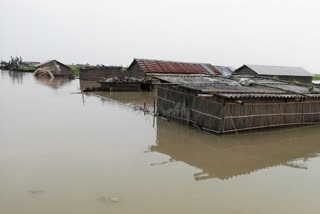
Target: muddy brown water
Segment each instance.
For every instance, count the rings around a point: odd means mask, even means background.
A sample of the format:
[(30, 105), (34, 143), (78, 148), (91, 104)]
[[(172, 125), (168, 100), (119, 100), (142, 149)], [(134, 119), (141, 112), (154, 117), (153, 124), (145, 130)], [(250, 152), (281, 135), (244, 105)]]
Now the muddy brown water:
[(177, 123), (158, 119), (153, 123), (153, 117), (132, 109), (130, 104), (143, 105), (145, 101), (150, 107), (154, 96), (153, 92), (135, 93), (101, 93), (97, 96), (74, 93), (80, 91), (79, 80), (66, 81), (60, 80), (36, 79), (32, 74), (1, 71), (0, 76), (0, 214), (60, 214), (151, 213), (238, 213), (242, 214), (273, 213), (320, 213), (320, 126), (291, 128), (245, 133), (238, 135), (218, 136)]

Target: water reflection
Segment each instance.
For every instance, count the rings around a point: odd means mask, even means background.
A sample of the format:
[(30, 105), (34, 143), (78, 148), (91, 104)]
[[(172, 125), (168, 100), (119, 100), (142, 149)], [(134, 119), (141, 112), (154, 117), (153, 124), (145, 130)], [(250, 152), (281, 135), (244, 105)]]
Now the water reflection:
[[(130, 110), (129, 105), (140, 104), (152, 100), (150, 93), (106, 93), (101, 95), (102, 99), (92, 96), (86, 98), (86, 105), (82, 105), (79, 89), (79, 82), (74, 80), (57, 90), (39, 84), (32, 74), (23, 74), (23, 84), (16, 87), (5, 72), (0, 78), (0, 190), (0, 213), (50, 214), (61, 213), (94, 214), (117, 213), (198, 213), (233, 213), (254, 214), (285, 213), (289, 214), (312, 213), (319, 213), (319, 197), (320, 158), (311, 158), (319, 155), (319, 127), (305, 127), (287, 131), (241, 135), (218, 136), (177, 123), (159, 120), (156, 129), (152, 128), (152, 116)], [(109, 99), (109, 97), (127, 104), (121, 105)], [(253, 171), (257, 171), (246, 176), (239, 176)], [(236, 176), (235, 179), (219, 180)], [(145, 152), (149, 149), (154, 152)]]
[(70, 84), (72, 80), (71, 80), (67, 78), (57, 78), (41, 77), (36, 76), (34, 77), (39, 84), (48, 86), (54, 89), (57, 89), (67, 84)]
[[(139, 106), (148, 108), (152, 111), (154, 104), (154, 97), (155, 99), (157, 93), (156, 89), (155, 89), (151, 91), (131, 92), (93, 92), (85, 93), (86, 95), (91, 96), (96, 96), (100, 97), (102, 102), (105, 102), (109, 100), (113, 100), (121, 103), (130, 105), (135, 106)], [(100, 87), (100, 83), (98, 83), (95, 81), (79, 80), (80, 85), (80, 89), (83, 90), (87, 88), (95, 88)], [(85, 102), (84, 96), (83, 98), (83, 102)]]
[(23, 84), (23, 76), (27, 73), (15, 71), (3, 70), (1, 70), (1, 76), (7, 76), (11, 79), (13, 84)]
[[(194, 174), (193, 176), (196, 181), (204, 180), (214, 178), (221, 179), (227, 179), (232, 177), (251, 173), (258, 170), (276, 166), (284, 166), (291, 167), (303, 170), (307, 168), (306, 163), (309, 158), (317, 157), (320, 152), (320, 126), (299, 127), (287, 129), (277, 129), (266, 131), (260, 130), (254, 133), (235, 135), (219, 136), (178, 123), (159, 119), (157, 120), (157, 144), (150, 147), (150, 151), (157, 152), (170, 156), (168, 161), (151, 164), (152, 166), (166, 164), (177, 161), (183, 162), (189, 165), (197, 168), (201, 171)], [(156, 95), (156, 91), (150, 92), (107, 92), (89, 93), (92, 95), (100, 95), (102, 103), (112, 99), (126, 104), (143, 106), (145, 102), (147, 107), (153, 108), (153, 100)]]
[(97, 88), (101, 87), (101, 84), (95, 81), (81, 80), (80, 78), (79, 83), (81, 91), (85, 90), (83, 89), (92, 88)]
[(253, 172), (262, 169), (280, 165), (302, 169), (306, 169), (305, 162), (310, 158), (317, 157), (320, 152), (320, 126), (293, 128), (286, 130), (281, 130), (245, 135), (238, 135), (218, 136), (188, 127), (174, 122), (169, 122), (158, 118), (157, 123), (157, 144), (150, 147), (151, 152), (158, 152), (170, 156), (170, 160), (162, 164), (174, 161), (180, 161), (197, 168), (202, 171), (194, 174), (194, 179), (198, 181), (212, 178), (225, 179)]
[[(86, 96), (95, 96), (100, 97), (102, 103), (107, 102), (114, 101), (129, 105), (133, 107), (136, 106), (144, 107), (150, 110), (151, 111), (153, 111), (154, 105), (154, 97), (155, 99), (157, 93), (156, 90), (152, 90), (154, 91), (145, 92), (147, 91), (139, 92), (93, 92), (85, 93)], [(83, 102), (85, 102), (84, 96), (83, 98)]]
[(102, 97), (109, 99), (115, 100), (125, 104), (128, 104), (140, 106), (146, 106), (146, 108), (153, 108), (153, 102), (156, 95), (156, 90), (152, 90), (154, 91), (146, 92), (97, 92), (96, 94)]

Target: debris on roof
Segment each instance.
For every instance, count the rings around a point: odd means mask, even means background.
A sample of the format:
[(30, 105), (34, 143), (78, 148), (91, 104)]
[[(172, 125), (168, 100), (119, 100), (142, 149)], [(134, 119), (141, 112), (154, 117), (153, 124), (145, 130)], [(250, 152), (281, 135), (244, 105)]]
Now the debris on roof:
[(238, 80), (230, 79), (216, 76), (214, 77), (156, 77), (164, 82), (176, 84), (180, 86), (198, 91), (204, 93), (212, 93), (216, 95), (228, 98), (288, 98), (315, 97), (320, 98), (320, 89), (314, 89), (311, 92), (309, 87), (305, 85), (299, 85), (282, 81), (275, 80), (261, 77), (257, 77), (249, 79), (242, 78)]

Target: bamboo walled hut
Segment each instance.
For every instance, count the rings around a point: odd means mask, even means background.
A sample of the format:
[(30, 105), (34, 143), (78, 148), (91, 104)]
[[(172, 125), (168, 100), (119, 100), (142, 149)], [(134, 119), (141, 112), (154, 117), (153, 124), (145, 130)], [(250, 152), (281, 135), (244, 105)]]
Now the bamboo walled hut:
[(276, 66), (254, 65), (243, 65), (243, 66), (235, 70), (234, 73), (236, 75), (252, 75), (256, 76), (271, 77), (269, 78), (275, 77), (281, 80), (296, 82), (305, 83), (307, 84), (312, 83), (312, 74), (303, 68), (299, 67)]
[(145, 73), (146, 77), (161, 76), (175, 76), (179, 75), (198, 76), (205, 75), (203, 76), (215, 75), (230, 76), (232, 73), (232, 68), (223, 66), (214, 66), (208, 63), (189, 63), (185, 62), (165, 61), (161, 60), (141, 59), (134, 59), (128, 68), (128, 71), (131, 72)]
[[(152, 87), (151, 79), (147, 79), (145, 73), (141, 72), (129, 71), (122, 67), (110, 66), (101, 66), (97, 67), (84, 68), (80, 69), (80, 81), (85, 82), (95, 82), (95, 87), (82, 89), (85, 91), (145, 91), (150, 91)], [(81, 85), (87, 85), (85, 83)]]
[(157, 110), (160, 116), (172, 118), (182, 121), (199, 128), (217, 133), (225, 133), (264, 128), (281, 126), (315, 124), (320, 123), (320, 90), (317, 88), (309, 88), (305, 86), (267, 78), (259, 77), (245, 78), (237, 77), (233, 79), (229, 79), (216, 76), (217, 77), (158, 77), (164, 84), (158, 86)]
[(123, 69), (123, 67), (106, 66), (98, 67), (92, 67), (80, 69), (80, 80), (97, 81), (102, 87), (87, 88), (83, 91), (91, 91), (95, 90), (108, 91), (150, 91), (155, 83), (160, 81), (154, 77), (159, 76), (208, 76), (215, 75), (230, 76), (232, 73), (232, 68), (221, 66), (214, 66), (210, 64), (200, 63), (191, 63), (167, 61), (144, 59), (134, 59), (128, 69)]
[(36, 66), (37, 69), (35, 70), (34, 75), (39, 76), (48, 76), (52, 78), (57, 77), (64, 77), (71, 78), (75, 77), (73, 75), (72, 69), (66, 65), (56, 60), (50, 60), (45, 62), (44, 62)]
[(101, 81), (105, 79), (106, 78), (108, 78), (116, 76), (118, 77), (123, 75), (127, 73), (121, 73), (126, 69), (120, 66), (94, 66), (92, 67), (81, 67), (80, 69), (80, 73), (79, 77), (81, 80), (96, 81)]

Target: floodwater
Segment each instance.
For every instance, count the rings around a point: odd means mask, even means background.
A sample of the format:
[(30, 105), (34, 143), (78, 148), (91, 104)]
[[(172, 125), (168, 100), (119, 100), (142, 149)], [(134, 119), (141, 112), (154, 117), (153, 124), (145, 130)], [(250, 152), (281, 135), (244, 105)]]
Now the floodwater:
[(208, 213), (267, 214), (274, 213), (297, 214), (305, 213), (316, 214), (320, 213), (320, 126), (315, 126), (254, 132), (222, 136), (218, 136), (171, 121), (156, 119), (132, 108), (132, 105), (146, 105), (152, 108), (154, 92), (135, 93), (101, 93), (97, 96), (79, 94), (80, 89), (79, 80), (60, 80), (36, 79), (32, 74), (0, 71), (0, 214), (60, 214), (151, 213)]

